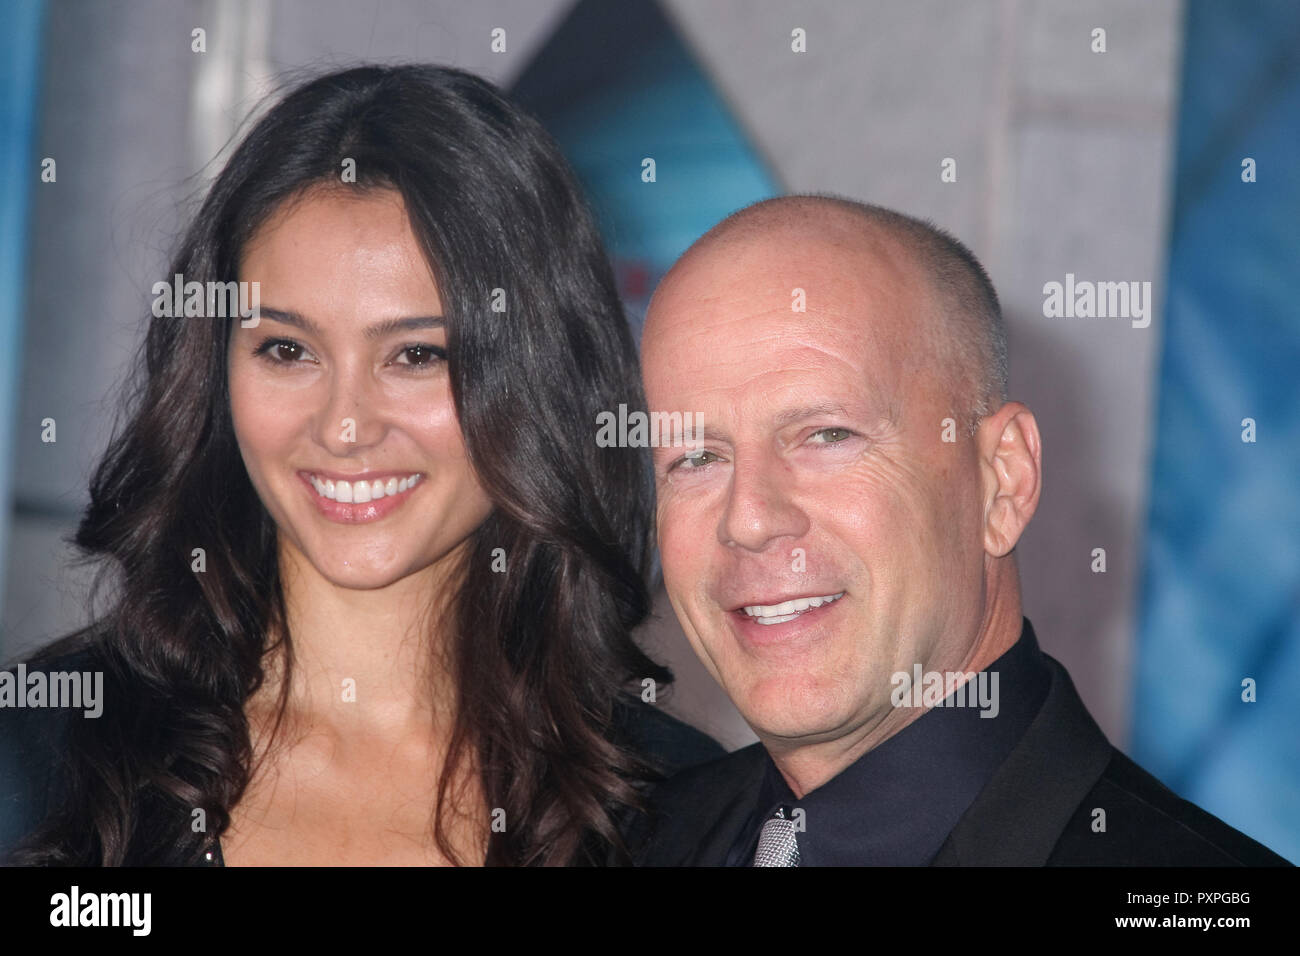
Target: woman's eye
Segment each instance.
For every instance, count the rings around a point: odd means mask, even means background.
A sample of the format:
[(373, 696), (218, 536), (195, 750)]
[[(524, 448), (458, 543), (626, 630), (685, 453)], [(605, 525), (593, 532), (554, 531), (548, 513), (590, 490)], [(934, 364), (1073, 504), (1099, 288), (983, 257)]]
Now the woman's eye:
[[(314, 357), (310, 351), (300, 343), (289, 339), (270, 339), (260, 344), (253, 352), (274, 364), (281, 365), (297, 364), (306, 361), (314, 361)], [(429, 345), (413, 345), (401, 349), (391, 364), (418, 369), (424, 369), (447, 357), (445, 349)]]
[(292, 340), (284, 339), (269, 339), (258, 346), (253, 354), (263, 356), (273, 363), (280, 364), (291, 364), (303, 361), (304, 357), (311, 355), (304, 346)]
[(442, 348), (426, 345), (414, 345), (403, 348), (398, 354), (398, 359), (395, 364), (412, 366), (419, 368), (426, 367), (446, 358), (446, 351)]
[(812, 437), (819, 443), (828, 444), (842, 442), (848, 438), (853, 434), (848, 429), (835, 427), (821, 429), (814, 433)]

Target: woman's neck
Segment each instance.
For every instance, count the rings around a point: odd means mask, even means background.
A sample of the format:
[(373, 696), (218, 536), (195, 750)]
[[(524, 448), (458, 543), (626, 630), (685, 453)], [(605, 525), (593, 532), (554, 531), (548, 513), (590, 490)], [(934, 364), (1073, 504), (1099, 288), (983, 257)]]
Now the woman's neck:
[[(447, 560), (379, 589), (358, 590), (340, 587), (325, 579), (294, 546), (280, 545), (281, 578), (287, 627), (293, 644), (287, 716), (321, 730), (334, 727), (384, 736), (402, 734), (448, 724), (454, 714), (455, 688), (449, 672), (449, 653), (443, 637), (449, 633), (447, 601), (436, 596), (445, 592)], [(282, 650), (277, 649), (266, 659), (266, 681), (258, 697), (278, 708), (284, 672)]]
[[(386, 588), (367, 590), (338, 588), (323, 578), (300, 555), (282, 547), (280, 567), (292, 656), (286, 710), (279, 713), (285, 666), (280, 649), (266, 655), (264, 684), (246, 704), (254, 750), (253, 774), (221, 844), (227, 863), (448, 863), (433, 839), (432, 824), (438, 782), (445, 771), (455, 706), (455, 686), (445, 665), (448, 610), (445, 570), (410, 576)], [(472, 748), (457, 764), (442, 817), (446, 835), (464, 862), (483, 861), (489, 824)]]

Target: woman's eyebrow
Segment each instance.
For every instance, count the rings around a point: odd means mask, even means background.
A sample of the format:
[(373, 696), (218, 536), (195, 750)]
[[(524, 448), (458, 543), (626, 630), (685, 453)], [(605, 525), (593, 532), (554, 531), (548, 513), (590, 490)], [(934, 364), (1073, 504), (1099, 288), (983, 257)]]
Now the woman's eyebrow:
[(364, 333), (367, 339), (379, 339), (395, 332), (441, 328), (445, 327), (445, 319), (440, 316), (422, 316), (406, 317), (387, 320), (368, 327)]
[[(382, 338), (395, 332), (440, 328), (445, 327), (445, 318), (439, 315), (405, 317), (386, 320), (367, 327), (364, 333), (365, 337), (372, 340)], [(260, 307), (260, 316), (295, 327), (314, 335), (323, 334), (320, 326), (302, 314), (289, 310), (284, 310), (264, 306)]]

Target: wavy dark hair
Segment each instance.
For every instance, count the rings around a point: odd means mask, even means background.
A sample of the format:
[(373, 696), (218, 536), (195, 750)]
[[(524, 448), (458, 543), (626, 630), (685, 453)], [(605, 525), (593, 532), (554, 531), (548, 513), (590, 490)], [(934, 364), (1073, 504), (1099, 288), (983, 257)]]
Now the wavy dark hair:
[[(487, 840), (487, 864), (597, 863), (622, 850), (616, 822), (650, 769), (618, 732), (620, 703), (634, 679), (672, 680), (670, 674), (641, 653), (629, 633), (647, 615), (652, 487), (643, 452), (596, 446), (595, 414), (621, 404), (643, 408), (635, 349), (595, 223), (556, 145), (540, 125), (484, 80), (462, 71), (426, 65), (362, 66), (320, 77), (292, 90), (254, 125), (211, 186), (168, 271), (199, 282), (236, 280), (242, 247), (273, 212), (313, 187), (339, 184), (344, 159), (355, 160), (355, 190), (390, 189), (401, 195), (444, 302), (452, 393), (473, 468), (495, 507), (469, 540), (457, 590), (442, 618), (453, 623), (448, 663), (459, 694), (450, 754), (434, 794), (436, 845), (455, 862), (441, 813), (457, 771), (477, 773), (488, 807), (505, 809), (509, 827)], [(266, 680), (267, 652), (279, 648), (287, 669), (293, 661), (277, 564), (276, 530), (242, 466), (229, 408), (226, 345), (233, 320), (152, 318), (122, 419), (95, 474), (74, 544), (115, 571), (112, 610), (41, 657), (82, 649), (106, 674), (102, 717), (72, 721), (56, 805), (13, 860), (41, 864), (182, 864), (195, 862), (224, 831), (250, 780), (254, 755), (245, 703)], [(206, 548), (207, 573), (190, 571), (195, 547)], [(508, 574), (490, 569), (496, 547), (508, 553)], [(491, 312), (494, 289), (505, 289), (507, 314)], [(195, 808), (206, 812), (206, 834), (190, 827)], [(279, 701), (283, 715), (290, 681), (285, 669)]]

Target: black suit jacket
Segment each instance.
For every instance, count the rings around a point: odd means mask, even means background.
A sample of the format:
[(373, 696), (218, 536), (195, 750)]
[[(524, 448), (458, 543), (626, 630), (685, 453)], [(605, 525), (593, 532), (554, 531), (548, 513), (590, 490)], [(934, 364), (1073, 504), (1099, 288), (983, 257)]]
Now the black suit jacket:
[[(1052, 676), (1047, 698), (1025, 734), (951, 832), (931, 865), (941, 866), (1238, 866), (1288, 865), (1286, 860), (1198, 807), (1182, 799), (1112, 746), (1089, 714), (1062, 664), (1043, 654)], [(721, 866), (754, 808), (767, 757), (759, 743), (717, 760), (682, 772), (655, 790), (649, 814), (631, 829), (638, 864), (652, 866)], [(1094, 807), (1105, 810), (1105, 832), (1093, 832)]]

